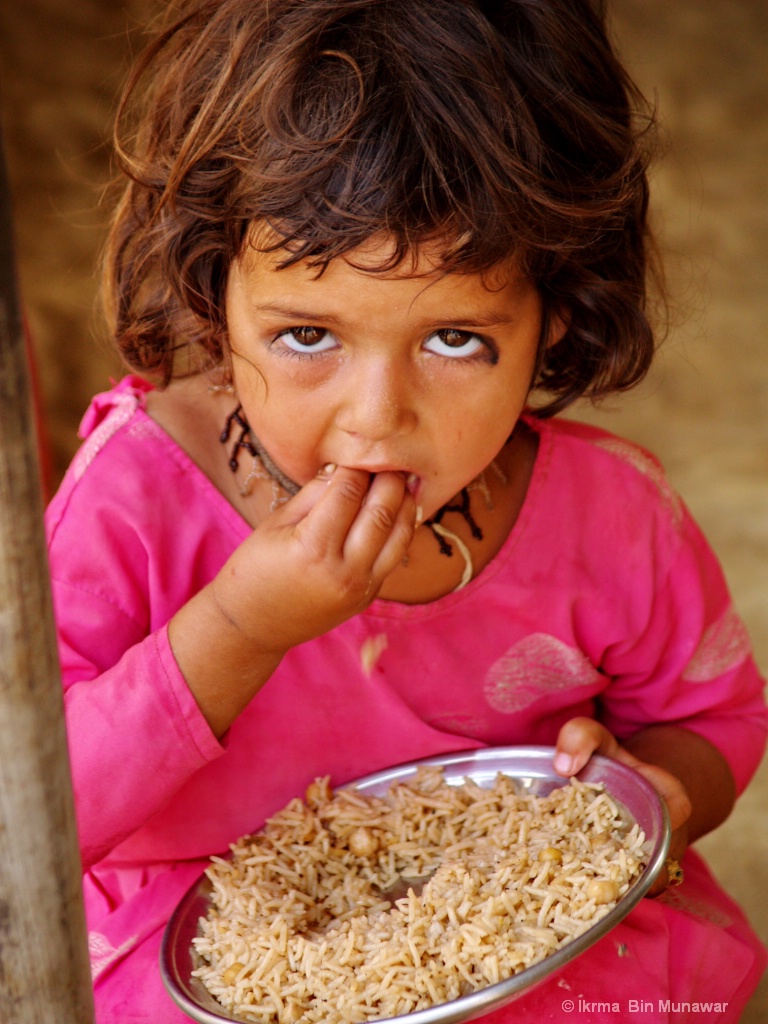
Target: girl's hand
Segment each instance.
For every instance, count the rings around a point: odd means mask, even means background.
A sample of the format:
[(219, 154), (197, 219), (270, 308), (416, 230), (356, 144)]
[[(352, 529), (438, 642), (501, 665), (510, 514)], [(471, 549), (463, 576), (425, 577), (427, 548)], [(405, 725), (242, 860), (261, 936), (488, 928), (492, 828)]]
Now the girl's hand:
[(388, 574), (404, 559), (414, 534), (416, 507), (402, 474), (387, 471), (371, 477), (370, 473), (343, 467), (327, 467), (286, 504), (263, 521), (233, 555), (210, 586), (222, 615), (262, 650), (285, 653), (288, 649), (324, 633), (368, 606), (375, 597)]
[[(554, 766), (558, 773), (567, 777), (577, 774), (586, 764), (593, 753), (599, 753), (621, 762), (635, 769), (651, 783), (665, 802), (668, 810), (672, 831), (669, 858), (680, 861), (689, 842), (688, 824), (692, 811), (692, 804), (685, 787), (679, 779), (660, 766), (644, 762), (618, 743), (615, 737), (597, 721), (586, 717), (572, 719), (561, 728), (557, 739)], [(649, 896), (657, 895), (666, 889), (669, 883), (668, 873), (664, 868), (649, 892)]]
[(264, 520), (231, 556), (217, 576), (174, 615), (168, 626), (171, 648), (185, 680), (214, 734), (221, 737), (276, 669), (285, 653), (292, 647), (323, 633), (362, 610), (373, 600), (387, 575), (402, 561), (410, 545), (415, 525), (416, 507), (402, 474), (387, 472), (373, 476), (360, 470), (330, 467), (309, 483), (287, 504)]

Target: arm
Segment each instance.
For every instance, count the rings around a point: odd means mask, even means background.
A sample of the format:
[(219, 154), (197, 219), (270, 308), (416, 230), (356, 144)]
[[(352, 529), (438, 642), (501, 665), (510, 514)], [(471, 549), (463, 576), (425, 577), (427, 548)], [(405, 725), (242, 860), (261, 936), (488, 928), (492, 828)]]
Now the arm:
[[(640, 762), (639, 771), (647, 770), (654, 766), (658, 766), (680, 782), (690, 802), (690, 815), (686, 820), (687, 843), (691, 843), (716, 828), (728, 817), (735, 803), (736, 791), (733, 776), (723, 756), (709, 741), (687, 729), (670, 725), (659, 725), (644, 730), (624, 742), (624, 748)], [(683, 807), (676, 808), (674, 791), (668, 798), (662, 789), (672, 815), (682, 817)], [(652, 782), (654, 773), (650, 772)]]
[(416, 506), (400, 474), (382, 473), (371, 479), (367, 473), (339, 467), (307, 484), (294, 499), (262, 523), (233, 555), (213, 581), (183, 607), (170, 622), (169, 635), (173, 653), (199, 707), (215, 735), (222, 736), (273, 673), (286, 651), (293, 647), (326, 632), (366, 607), (374, 598), (384, 580), (405, 555), (413, 534)]
[[(310, 483), (293, 501), (246, 539), (207, 585), (195, 586), (196, 539), (164, 550), (167, 573), (156, 560), (151, 569), (140, 537), (155, 524), (123, 523), (124, 496), (118, 493), (113, 505), (93, 516), (91, 503), (84, 501), (90, 544), (82, 545), (83, 522), (75, 511), (56, 528), (51, 554), (70, 755), (84, 867), (97, 862), (159, 812), (194, 775), (227, 752), (218, 740), (275, 669), (285, 649), (329, 628), (372, 599), (384, 574), (410, 538), (414, 509), (400, 476), (377, 481), (368, 489), (368, 475), (340, 469), (332, 487), (326, 479)], [(179, 537), (174, 518), (166, 536)]]
[[(129, 623), (114, 608), (84, 592), (56, 584), (55, 595), (59, 604), (66, 602), (67, 614), (61, 616), (63, 634), (60, 641), (65, 689), (64, 702), (83, 868), (87, 870), (160, 811), (183, 784), (225, 752), (202, 718), (171, 653), (165, 628), (139, 639)], [(68, 623), (72, 623), (76, 635), (78, 623), (87, 623), (87, 632), (103, 630), (113, 642), (124, 642), (127, 648), (112, 667), (101, 670), (70, 645)]]
[(633, 565), (631, 578), (617, 574), (616, 608), (624, 609), (621, 625), (597, 660), (610, 681), (601, 699), (597, 721), (579, 718), (565, 724), (558, 737), (556, 767), (564, 776), (576, 773), (596, 751), (635, 767), (650, 780), (666, 801), (674, 831), (671, 856), (679, 859), (687, 845), (714, 829), (726, 819), (764, 753), (768, 724), (761, 677), (754, 663), (747, 633), (734, 609), (721, 568), (703, 536), (683, 505), (667, 490), (661, 490), (662, 501), (637, 506), (643, 513), (632, 525), (633, 536), (642, 538), (641, 555)]

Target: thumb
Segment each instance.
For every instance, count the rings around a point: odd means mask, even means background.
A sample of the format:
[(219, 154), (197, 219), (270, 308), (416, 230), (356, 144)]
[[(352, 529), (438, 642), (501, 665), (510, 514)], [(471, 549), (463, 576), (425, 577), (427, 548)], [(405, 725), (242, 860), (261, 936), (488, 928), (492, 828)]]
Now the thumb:
[(554, 764), (555, 769), (564, 776), (571, 776), (576, 774), (583, 768), (594, 753), (599, 753), (616, 759), (619, 755), (619, 744), (613, 735), (603, 726), (593, 719), (586, 717), (577, 717), (566, 722), (561, 728), (557, 737)]
[(301, 487), (291, 498), (272, 513), (276, 525), (287, 526), (295, 526), (304, 518), (317, 503), (325, 492), (336, 467), (332, 464), (326, 464), (319, 471), (317, 476)]

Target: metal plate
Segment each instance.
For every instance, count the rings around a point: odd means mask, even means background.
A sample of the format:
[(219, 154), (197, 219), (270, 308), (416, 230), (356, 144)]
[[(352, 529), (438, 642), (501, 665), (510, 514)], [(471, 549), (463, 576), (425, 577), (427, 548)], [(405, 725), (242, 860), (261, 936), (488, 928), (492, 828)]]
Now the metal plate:
[[(666, 809), (652, 786), (637, 772), (613, 760), (595, 754), (578, 777), (585, 782), (602, 782), (610, 795), (625, 810), (629, 822), (637, 822), (644, 831), (651, 851), (643, 874), (603, 919), (548, 957), (508, 979), (449, 1002), (389, 1020), (412, 1024), (456, 1024), (482, 1015), (508, 1003), (562, 970), (564, 966), (604, 936), (632, 910), (646, 893), (666, 861), (671, 833)], [(515, 779), (527, 793), (543, 796), (567, 782), (552, 769), (553, 750), (550, 746), (489, 748), (423, 759), (380, 771), (348, 784), (366, 795), (384, 795), (393, 783), (409, 779), (421, 765), (441, 765), (446, 782), (461, 786), (467, 777), (482, 786), (490, 786), (499, 772)], [(198, 1024), (218, 1024), (243, 1020), (228, 1013), (191, 974), (198, 964), (191, 938), (197, 935), (199, 918), (207, 916), (211, 886), (204, 875), (184, 896), (167, 925), (161, 950), (161, 971), (166, 988), (179, 1007)]]

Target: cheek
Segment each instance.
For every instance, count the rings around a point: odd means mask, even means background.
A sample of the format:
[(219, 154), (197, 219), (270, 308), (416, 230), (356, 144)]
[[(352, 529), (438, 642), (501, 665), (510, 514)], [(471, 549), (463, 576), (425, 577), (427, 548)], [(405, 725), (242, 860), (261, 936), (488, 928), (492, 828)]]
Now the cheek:
[(304, 391), (298, 394), (292, 389), (284, 387), (270, 379), (266, 388), (257, 389), (251, 400), (243, 404), (254, 432), (274, 460), (284, 472), (298, 483), (303, 484), (313, 477), (319, 468), (327, 432), (327, 424), (322, 403), (313, 402), (313, 396)]
[(233, 377), (233, 383), (237, 396), (243, 404), (249, 406), (252, 412), (264, 404), (269, 388), (269, 384), (263, 372), (256, 362), (245, 358), (240, 353), (235, 352), (232, 357)]
[(463, 406), (455, 405), (452, 413), (453, 425), (451, 435), (454, 439), (456, 455), (469, 472), (479, 472), (495, 459), (512, 434), (524, 408), (528, 392), (526, 388), (501, 388), (485, 392), (478, 402)]
[(511, 434), (517, 421), (517, 415), (503, 416), (493, 404), (468, 407), (459, 403), (453, 403), (450, 418), (443, 421), (439, 429), (432, 434), (434, 462), (429, 477), (449, 492), (443, 496), (445, 500), (481, 473), (496, 458)]
[(512, 431), (525, 405), (528, 393), (527, 386), (513, 386), (505, 383), (498, 386), (484, 388), (475, 394), (469, 393), (451, 403), (450, 416), (454, 423), (454, 429), (465, 443), (482, 444), (484, 438), (487, 444), (503, 443)]

